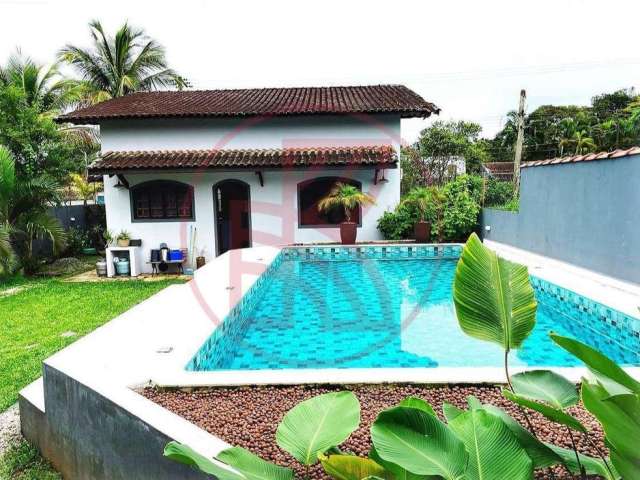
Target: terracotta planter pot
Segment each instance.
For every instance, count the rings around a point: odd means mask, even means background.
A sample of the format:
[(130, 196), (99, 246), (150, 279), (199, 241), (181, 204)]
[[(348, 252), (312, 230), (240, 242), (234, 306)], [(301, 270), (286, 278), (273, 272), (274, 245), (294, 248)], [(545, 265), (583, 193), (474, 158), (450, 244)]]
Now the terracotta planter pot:
[(414, 227), (414, 235), (416, 243), (427, 243), (430, 241), (431, 233), (431, 223), (423, 221), (418, 221)]
[(117, 245), (120, 247), (128, 247), (130, 243), (130, 240), (124, 240), (121, 239), (117, 240)]
[(355, 244), (357, 235), (357, 224), (354, 222), (342, 222), (340, 225), (340, 229), (341, 243), (344, 245)]

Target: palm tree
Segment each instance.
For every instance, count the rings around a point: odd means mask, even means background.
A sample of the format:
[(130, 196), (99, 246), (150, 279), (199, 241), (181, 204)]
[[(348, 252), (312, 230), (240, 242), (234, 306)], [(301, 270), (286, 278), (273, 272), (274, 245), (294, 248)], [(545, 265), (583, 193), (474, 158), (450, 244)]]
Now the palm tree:
[[(23, 93), (27, 105), (43, 115), (52, 117), (60, 113), (67, 108), (79, 104), (85, 91), (85, 87), (75, 80), (64, 78), (59, 71), (59, 62), (48, 67), (37, 63), (18, 50), (9, 59), (6, 65), (0, 67), (0, 87), (11, 87), (19, 89)], [(97, 129), (91, 126), (77, 126), (61, 125), (58, 129), (69, 141), (75, 143), (88, 152), (97, 151), (99, 142)]]
[(55, 114), (76, 101), (78, 97), (78, 85), (74, 80), (66, 79), (59, 73), (59, 64), (55, 63), (48, 67), (37, 63), (17, 50), (9, 59), (5, 66), (0, 66), (0, 86), (11, 86), (16, 87), (23, 91), (28, 106), (35, 107), (41, 112), (47, 114)]
[(15, 266), (17, 257), (20, 256), (23, 264), (28, 266), (33, 259), (33, 240), (46, 238), (50, 240), (53, 246), (54, 252), (60, 251), (65, 245), (66, 236), (62, 226), (59, 221), (48, 213), (49, 206), (57, 201), (58, 197), (59, 186), (46, 175), (33, 176), (28, 179), (22, 179), (16, 174), (15, 161), (10, 151), (0, 144), (0, 274), (10, 273)]
[(93, 103), (139, 91), (150, 91), (170, 87), (182, 89), (188, 86), (187, 80), (168, 67), (164, 48), (154, 40), (148, 38), (142, 30), (133, 29), (126, 22), (116, 33), (114, 38), (106, 35), (100, 22), (96, 20), (89, 22), (93, 44), (91, 48), (85, 49), (71, 45), (65, 46), (60, 53), (60, 58), (74, 67), (82, 77), (82, 88), (84, 88), (84, 97), (87, 103)]
[[(427, 221), (427, 217), (433, 217), (443, 200), (441, 191), (436, 187), (417, 187), (407, 194), (407, 195), (401, 203), (404, 205), (409, 205), (415, 207), (418, 212), (420, 221)], [(429, 218), (431, 221), (433, 218)]]
[(573, 138), (576, 131), (576, 123), (572, 117), (566, 117), (558, 122), (557, 127), (559, 134), (560, 140), (558, 141), (559, 155), (562, 156), (567, 148), (574, 144)]
[(354, 209), (359, 206), (369, 204), (375, 204), (374, 198), (367, 194), (362, 192), (355, 186), (339, 182), (337, 182), (328, 195), (321, 199), (318, 205), (318, 210), (326, 212), (334, 208), (343, 208), (346, 222), (351, 222), (351, 214)]
[(572, 139), (575, 145), (575, 154), (579, 155), (595, 151), (597, 147), (593, 138), (589, 137), (586, 130), (581, 130), (574, 133)]
[(95, 193), (95, 189), (93, 185), (86, 180), (84, 176), (76, 173), (72, 173), (69, 177), (69, 185), (77, 196), (83, 200), (84, 205), (87, 205), (88, 200), (94, 197)]

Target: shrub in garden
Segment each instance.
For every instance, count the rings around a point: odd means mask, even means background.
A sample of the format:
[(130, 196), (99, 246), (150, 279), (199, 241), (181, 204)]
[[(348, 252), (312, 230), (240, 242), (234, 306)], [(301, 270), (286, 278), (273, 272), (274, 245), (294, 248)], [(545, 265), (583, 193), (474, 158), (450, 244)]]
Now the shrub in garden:
[(417, 212), (413, 212), (410, 207), (401, 205), (393, 212), (386, 211), (378, 220), (377, 228), (386, 240), (399, 240), (411, 238), (412, 231), (418, 216)]
[(486, 187), (484, 197), (484, 206), (492, 207), (493, 206), (502, 206), (513, 200), (514, 196), (514, 184), (509, 181), (500, 181), (492, 179), (486, 182)]
[(66, 249), (63, 254), (68, 257), (76, 256), (80, 254), (83, 248), (90, 246), (90, 241), (88, 233), (80, 228), (76, 227), (71, 227), (66, 231), (67, 240)]
[[(429, 187), (435, 200), (431, 203), (426, 215), (426, 220), (432, 223), (432, 239), (439, 241), (461, 241), (477, 228), (483, 189), (483, 180), (480, 176), (462, 175), (442, 187)], [(421, 214), (420, 210), (414, 202), (403, 201), (393, 212), (385, 212), (378, 222), (378, 229), (386, 240), (396, 240), (412, 238), (414, 224), (420, 220)], [(418, 189), (413, 189), (404, 199), (410, 199)]]

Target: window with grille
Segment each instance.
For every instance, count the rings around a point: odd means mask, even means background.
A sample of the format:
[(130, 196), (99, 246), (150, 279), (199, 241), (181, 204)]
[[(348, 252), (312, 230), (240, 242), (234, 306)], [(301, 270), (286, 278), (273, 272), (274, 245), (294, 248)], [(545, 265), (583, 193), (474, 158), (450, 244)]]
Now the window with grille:
[(151, 181), (136, 185), (131, 188), (132, 215), (134, 220), (150, 221), (157, 220), (194, 220), (193, 194), (193, 188), (189, 185), (173, 181)]

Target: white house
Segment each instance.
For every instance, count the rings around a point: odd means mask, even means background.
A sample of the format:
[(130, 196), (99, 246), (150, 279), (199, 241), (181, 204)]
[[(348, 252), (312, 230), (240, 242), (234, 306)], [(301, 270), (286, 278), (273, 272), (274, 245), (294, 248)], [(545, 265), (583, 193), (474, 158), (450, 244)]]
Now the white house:
[(400, 171), (398, 167), (401, 118), (426, 117), (440, 110), (403, 85), (374, 86), (227, 90), (137, 93), (103, 102), (59, 117), (58, 122), (99, 125), (102, 142), (102, 152), (99, 159), (90, 166), (90, 173), (104, 176), (107, 227), (114, 233), (125, 230), (141, 240), (144, 257), (162, 242), (173, 248), (186, 248), (194, 226), (197, 230), (196, 253), (210, 258), (227, 250), (249, 246), (336, 241), (339, 237), (338, 225), (343, 219), (342, 212), (320, 213), (316, 204), (337, 181), (352, 183), (376, 198), (376, 204), (356, 213), (359, 241), (378, 240), (377, 221), (384, 211), (396, 207), (400, 197)]

